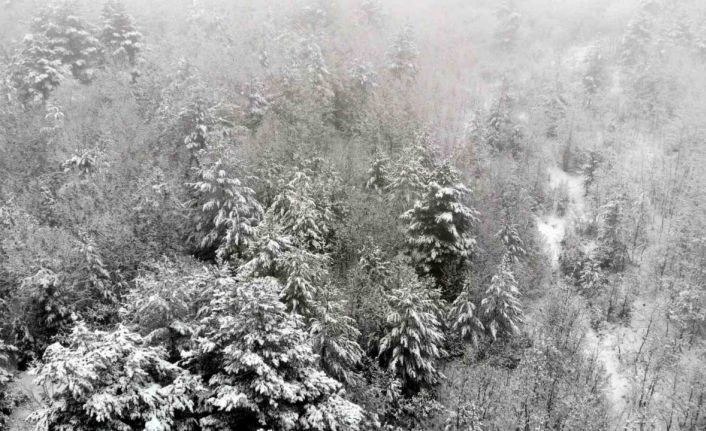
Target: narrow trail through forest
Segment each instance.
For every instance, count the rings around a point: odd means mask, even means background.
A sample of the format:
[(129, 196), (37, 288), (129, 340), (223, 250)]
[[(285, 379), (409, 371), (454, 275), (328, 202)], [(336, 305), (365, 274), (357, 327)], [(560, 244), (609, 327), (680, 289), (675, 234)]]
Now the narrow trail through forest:
[(10, 416), (8, 423), (8, 431), (19, 431), (30, 430), (34, 428), (27, 420), (32, 413), (37, 409), (41, 408), (42, 404), (42, 388), (34, 383), (35, 376), (26, 371), (19, 373), (14, 383), (15, 389), (26, 396), (26, 400), (20, 405), (15, 408)]
[[(589, 209), (585, 197), (584, 176), (568, 173), (556, 167), (549, 167), (548, 172), (550, 190), (555, 194), (565, 191), (568, 198), (564, 209), (560, 209), (556, 203), (551, 212), (537, 218), (537, 227), (539, 231), (545, 238), (552, 268), (555, 273), (559, 271), (559, 259), (562, 249), (562, 241), (570, 230), (574, 228), (578, 221), (587, 219), (589, 215)], [(594, 355), (604, 368), (607, 375), (606, 395), (608, 399), (612, 417), (612, 424), (621, 424), (624, 415), (630, 382), (620, 362), (620, 344), (623, 338), (618, 336), (621, 327), (608, 328), (599, 332), (593, 329), (590, 325), (586, 324), (586, 338), (585, 349), (587, 354)]]

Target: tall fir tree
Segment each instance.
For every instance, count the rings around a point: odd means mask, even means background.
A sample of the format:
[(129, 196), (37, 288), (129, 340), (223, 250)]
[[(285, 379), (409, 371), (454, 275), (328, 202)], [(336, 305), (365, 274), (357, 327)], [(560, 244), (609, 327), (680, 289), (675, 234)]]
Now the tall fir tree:
[(228, 175), (222, 162), (219, 160), (210, 166), (197, 168), (197, 181), (187, 184), (193, 198), (189, 201), (190, 215), (194, 228), (189, 238), (199, 254), (205, 257), (216, 257), (220, 259), (227, 259), (232, 256), (241, 257), (253, 239), (255, 228), (262, 218), (263, 211), (255, 196), (255, 192), (239, 180)]
[(128, 14), (123, 3), (119, 0), (108, 0), (104, 6), (102, 12), (103, 27), (100, 34), (100, 40), (112, 58), (120, 60), (123, 59), (130, 65), (135, 65), (139, 53), (142, 49), (142, 35), (135, 26), (133, 17)]
[(296, 172), (291, 180), (285, 185), (284, 189), (275, 199), (268, 211), (272, 215), (273, 221), (281, 226), (284, 234), (292, 237), (296, 243), (313, 252), (325, 252), (328, 247), (328, 238), (332, 230), (331, 222), (332, 218), (331, 211), (327, 208), (317, 204), (313, 197), (312, 182), (309, 176), (303, 172)]
[(281, 300), (285, 303), (287, 310), (300, 315), (308, 319), (315, 315), (316, 302), (319, 294), (328, 278), (328, 268), (330, 264), (330, 258), (328, 254), (316, 253), (307, 250), (289, 236), (283, 234), (283, 228), (273, 221), (271, 213), (267, 213), (264, 220), (256, 230), (255, 238), (245, 256), (243, 264), (238, 267), (238, 274), (241, 278), (250, 279), (261, 277), (275, 277), (282, 285)]
[(517, 263), (519, 259), (527, 256), (524, 243), (517, 230), (517, 226), (511, 223), (505, 222), (500, 230), (496, 233), (496, 237), (501, 241), (508, 256), (513, 262)]
[(328, 274), (327, 269), (329, 261), (328, 255), (316, 254), (297, 247), (292, 247), (277, 260), (277, 274), (284, 284), (282, 292), (282, 299), (288, 311), (299, 314), (308, 318), (312, 316), (314, 311), (314, 304)]
[(621, 43), (620, 50), (620, 61), (625, 66), (640, 66), (646, 61), (649, 55), (650, 44), (653, 42), (654, 32), (650, 15), (643, 11), (635, 18), (629, 22)]
[(33, 35), (41, 36), (41, 40), (46, 43), (45, 48), (49, 54), (47, 60), (54, 61), (58, 60), (68, 69), (74, 78), (84, 83), (92, 81), (95, 75), (95, 68), (99, 65), (101, 49), (100, 42), (94, 35), (92, 27), (77, 16), (77, 3), (73, 0), (52, 0), (44, 7), (32, 22), (30, 27)]
[(512, 114), (514, 100), (509, 90), (509, 85), (506, 80), (503, 80), (499, 97), (496, 103), (492, 108), (487, 118), (484, 130), (484, 139), (486, 144), (491, 148), (499, 152), (507, 151), (513, 154), (517, 153), (520, 148), (522, 134), (520, 129), (513, 119)]
[(413, 81), (416, 77), (418, 73), (417, 58), (419, 54), (414, 38), (414, 33), (411, 26), (406, 25), (396, 37), (388, 53), (389, 61), (388, 68), (394, 77), (399, 80), (404, 82)]
[(391, 166), (390, 178), (386, 186), (385, 190), (392, 194), (400, 205), (406, 209), (418, 199), (420, 198), (429, 178), (430, 173), (424, 164), (423, 157), (416, 151), (412, 151), (401, 157)]
[(202, 325), (197, 350), (190, 359), (192, 364), (207, 378), (208, 391), (204, 402), (207, 411), (199, 424), (206, 429), (232, 429), (255, 430), (259, 429), (332, 431), (344, 429), (358, 431), (362, 416), (362, 408), (342, 398), (342, 385), (318, 368), (318, 359), (313, 351), (312, 342), (299, 315), (286, 312), (285, 306), (280, 300), (281, 285), (274, 278), (260, 278), (246, 283), (237, 283), (232, 279), (220, 280), (221, 289), (209, 306), (202, 311)]
[(387, 260), (379, 247), (368, 244), (361, 251), (361, 256), (350, 280), (349, 286), (349, 305), (352, 311), (352, 317), (357, 321), (357, 327), (361, 332), (360, 343), (367, 351), (374, 355), (377, 351), (389, 311), (389, 307), (387, 299), (394, 279), (392, 275), (392, 263)]
[(355, 320), (345, 314), (343, 303), (326, 297), (317, 308), (312, 322), (310, 331), (312, 335), (314, 352), (319, 356), (322, 369), (331, 376), (344, 383), (350, 383), (354, 380), (355, 374), (354, 368), (359, 365), (364, 353), (357, 341), (361, 334), (355, 326)]
[(80, 323), (62, 344), (56, 343), (48, 347), (38, 371), (37, 381), (44, 387), (51, 387), (48, 403), (31, 415), (37, 422), (37, 429), (66, 430), (169, 429), (189, 429), (189, 415), (196, 411), (197, 393), (202, 391), (200, 379), (180, 367), (165, 360), (165, 353), (162, 348), (149, 346), (145, 339), (121, 326), (112, 332), (92, 331)]
[(281, 227), (273, 221), (271, 213), (266, 212), (262, 222), (257, 227), (255, 231), (255, 238), (251, 246), (248, 250), (244, 263), (238, 267), (238, 274), (243, 277), (248, 278), (271, 276), (276, 276), (280, 270), (278, 266), (285, 253), (295, 246), (291, 237), (283, 234)]
[(450, 275), (464, 265), (474, 252), (476, 243), (472, 230), (477, 221), (477, 211), (467, 206), (464, 199), (471, 193), (460, 181), (458, 173), (447, 162), (435, 171), (422, 197), (413, 208), (403, 214), (401, 218), (408, 223), (406, 230), (408, 251), (420, 274), (433, 276), (439, 285), (445, 285)]
[(479, 336), (483, 334), (484, 327), (479, 318), (479, 314), (473, 301), (471, 285), (468, 279), (467, 279), (461, 292), (452, 303), (448, 315), (448, 326), (454, 334), (464, 341), (470, 341), (476, 346), (478, 342)]
[(520, 15), (509, 2), (499, 8), (496, 13), (498, 20), (495, 36), (496, 44), (502, 49), (509, 50), (515, 47), (518, 39), (518, 35), (522, 20)]
[(502, 259), (481, 302), (481, 310), (485, 325), (494, 341), (500, 336), (510, 336), (519, 332), (519, 324), (523, 322), (523, 314), (520, 303), (519, 298), (520, 293), (517, 286), (517, 283), (511, 269), (511, 258), (506, 254)]
[(627, 247), (624, 239), (625, 235), (622, 228), (621, 201), (614, 198), (600, 208), (599, 219), (600, 222), (598, 232), (599, 245), (595, 253), (603, 268), (609, 268), (615, 271), (622, 271), (627, 263), (628, 259)]
[(410, 268), (401, 268), (397, 275), (399, 286), (389, 295), (390, 307), (386, 331), (379, 345), (380, 357), (389, 368), (398, 374), (407, 388), (414, 390), (421, 386), (435, 384), (441, 376), (436, 367), (436, 361), (444, 353), (443, 346), (445, 339), (439, 318), (439, 292), (424, 284)]
[(381, 192), (389, 186), (390, 182), (390, 160), (385, 154), (376, 154), (375, 158), (372, 163), (371, 167), (368, 171), (368, 178), (365, 185), (366, 189), (378, 192)]
[(20, 101), (24, 103), (40, 103), (46, 101), (54, 89), (60, 85), (62, 78), (63, 66), (61, 60), (56, 57), (50, 48), (47, 38), (40, 34), (36, 35), (30, 34), (23, 39), (22, 47), (13, 60), (10, 70), (9, 81), (17, 90)]

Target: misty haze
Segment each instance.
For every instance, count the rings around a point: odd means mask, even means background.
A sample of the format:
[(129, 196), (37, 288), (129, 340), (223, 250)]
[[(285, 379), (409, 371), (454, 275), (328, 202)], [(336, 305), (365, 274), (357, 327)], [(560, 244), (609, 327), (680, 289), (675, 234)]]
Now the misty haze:
[(706, 431), (706, 0), (0, 0), (0, 431), (40, 431)]

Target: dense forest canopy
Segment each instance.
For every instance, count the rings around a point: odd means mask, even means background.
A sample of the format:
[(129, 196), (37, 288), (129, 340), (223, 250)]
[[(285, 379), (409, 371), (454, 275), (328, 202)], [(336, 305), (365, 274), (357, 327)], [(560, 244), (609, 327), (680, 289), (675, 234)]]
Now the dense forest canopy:
[(150, 0), (7, 0), (0, 5), (0, 430), (444, 430), (706, 430), (706, 5), (701, 0)]

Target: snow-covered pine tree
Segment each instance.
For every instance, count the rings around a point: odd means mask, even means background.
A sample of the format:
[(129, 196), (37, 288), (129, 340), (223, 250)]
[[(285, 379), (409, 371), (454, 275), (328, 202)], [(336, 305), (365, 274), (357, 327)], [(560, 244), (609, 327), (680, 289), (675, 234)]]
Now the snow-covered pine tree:
[(286, 305), (288, 311), (307, 317), (312, 315), (315, 300), (322, 287), (327, 274), (327, 267), (329, 263), (329, 259), (327, 255), (313, 253), (298, 247), (293, 247), (281, 255), (276, 263), (277, 273), (284, 286), (280, 297)]
[(566, 117), (568, 105), (566, 100), (561, 93), (561, 88), (554, 88), (556, 89), (546, 91), (548, 94), (544, 102), (544, 108), (547, 124), (546, 136), (550, 138), (557, 138), (558, 134), (559, 126), (564, 118)]
[(582, 264), (579, 272), (578, 285), (579, 288), (583, 294), (590, 297), (595, 295), (604, 286), (606, 279), (599, 262), (593, 259), (586, 259)]
[(449, 310), (448, 317), (448, 326), (454, 334), (465, 341), (469, 340), (475, 345), (477, 344), (479, 335), (483, 333), (484, 328), (482, 323), (478, 317), (478, 313), (472, 297), (471, 285), (467, 279), (463, 289), (453, 302)]
[(313, 195), (311, 180), (304, 172), (296, 172), (293, 177), (275, 199), (272, 205), (268, 210), (274, 222), (281, 226), (284, 234), (292, 237), (297, 244), (313, 252), (325, 252), (328, 247), (328, 237), (332, 231), (331, 222), (332, 215), (329, 209), (318, 206), (312, 196)]
[(385, 19), (383, 8), (380, 0), (363, 0), (360, 5), (361, 13), (363, 20), (369, 25), (376, 27), (380, 27), (384, 22), (384, 17)]
[(31, 23), (32, 35), (41, 36), (40, 40), (45, 43), (49, 54), (48, 61), (58, 61), (69, 69), (73, 77), (84, 83), (92, 81), (95, 74), (95, 68), (99, 63), (101, 50), (100, 43), (97, 38), (93, 36), (93, 29), (76, 15), (78, 7), (75, 0), (52, 0), (42, 9), (37, 17)]
[(357, 321), (357, 328), (361, 331), (360, 343), (371, 355), (377, 353), (380, 338), (382, 337), (389, 308), (387, 296), (394, 280), (392, 276), (392, 264), (387, 260), (379, 247), (368, 244), (361, 250), (357, 267), (353, 270), (348, 287), (349, 291), (348, 296), (352, 317)]
[(406, 208), (420, 198), (428, 181), (430, 174), (424, 163), (423, 157), (416, 151), (412, 151), (405, 155), (399, 158), (392, 166), (389, 182), (385, 190), (391, 193), (396, 199), (400, 203)]
[(262, 122), (269, 108), (270, 102), (269, 102), (265, 93), (265, 88), (263, 83), (257, 80), (252, 80), (243, 93), (247, 100), (247, 104), (244, 115), (244, 125), (254, 132)]
[(384, 254), (380, 247), (368, 245), (361, 250), (360, 254), (361, 256), (358, 263), (359, 267), (363, 270), (366, 276), (374, 283), (382, 285), (387, 283), (391, 273), (390, 263), (385, 259)]
[(519, 259), (525, 257), (527, 253), (524, 247), (524, 243), (517, 230), (517, 226), (511, 223), (505, 222), (502, 228), (497, 232), (496, 236), (502, 243), (508, 256), (510, 257), (513, 262), (517, 263)]
[(315, 301), (328, 275), (329, 258), (327, 254), (314, 253), (303, 248), (289, 236), (282, 234), (283, 229), (272, 220), (272, 214), (267, 212), (263, 222), (257, 227), (254, 239), (245, 257), (245, 263), (238, 268), (238, 275), (244, 279), (251, 279), (259, 277), (273, 277), (278, 279), (283, 287), (281, 298), (289, 312), (297, 313), (307, 318), (313, 317), (314, 313)]
[(585, 72), (582, 81), (585, 89), (589, 96), (595, 94), (604, 86), (607, 79), (606, 64), (602, 51), (601, 46), (597, 45), (592, 47), (585, 59)]
[(445, 163), (434, 172), (431, 180), (427, 186), (421, 200), (417, 201), (414, 206), (400, 217), (408, 223), (406, 230), (408, 251), (419, 272), (425, 275), (432, 275), (442, 286), (449, 270), (456, 270), (470, 258), (475, 249), (476, 243), (471, 230), (477, 222), (477, 211), (467, 206), (464, 201), (471, 191), (460, 182), (459, 175), (449, 163)]
[(621, 204), (619, 200), (613, 199), (600, 208), (599, 217), (600, 222), (598, 231), (599, 246), (596, 252), (596, 256), (603, 268), (610, 268), (616, 271), (621, 271), (627, 263), (628, 258), (627, 247), (624, 241), (624, 235), (621, 226)]
[(620, 47), (620, 60), (623, 65), (628, 66), (637, 66), (643, 63), (647, 58), (649, 54), (649, 46), (652, 42), (653, 38), (653, 30), (651, 20), (649, 15), (643, 12), (629, 22)]
[(519, 31), (521, 24), (521, 15), (509, 4), (505, 4), (498, 9), (496, 13), (498, 20), (498, 22), (495, 34), (495, 40), (498, 46), (502, 49), (508, 50), (514, 47), (517, 41)]
[(79, 154), (75, 154), (70, 158), (64, 161), (61, 165), (61, 167), (65, 173), (74, 172), (78, 173), (79, 178), (84, 179), (97, 171), (97, 156), (93, 150), (83, 149)]
[(79, 246), (79, 252), (84, 259), (78, 267), (79, 277), (84, 280), (79, 289), (84, 292), (93, 291), (100, 297), (107, 300), (114, 300), (115, 296), (111, 288), (111, 277), (97, 249), (94, 241), (89, 238)]
[(21, 49), (13, 60), (10, 70), (9, 81), (17, 89), (19, 98), (24, 103), (39, 103), (47, 100), (54, 89), (58, 87), (61, 81), (63, 67), (61, 61), (57, 59), (50, 47), (46, 37), (40, 34), (29, 34), (24, 38)]
[(331, 4), (326, 1), (317, 1), (315, 2), (310, 2), (296, 12), (294, 19), (298, 25), (310, 32), (313, 33), (321, 32), (324, 28), (330, 25), (333, 21)]
[(280, 300), (281, 285), (274, 278), (259, 278), (249, 282), (237, 284), (232, 279), (221, 281), (222, 288), (210, 305), (203, 310), (201, 337), (197, 341), (197, 349), (189, 361), (207, 377), (208, 389), (204, 402), (208, 413), (200, 421), (200, 426), (206, 429), (233, 429), (254, 430), (258, 429), (331, 431), (338, 430), (358, 430), (362, 417), (362, 408), (342, 398), (342, 385), (317, 368), (318, 359), (312, 349), (312, 344), (299, 315), (286, 312), (285, 306)]
[(142, 48), (141, 40), (144, 38), (135, 26), (133, 17), (127, 13), (124, 5), (121, 0), (108, 0), (103, 7), (102, 13), (103, 27), (100, 34), (100, 40), (108, 52), (111, 57), (121, 60), (126, 60), (128, 64), (134, 66), (138, 55)]
[(408, 388), (415, 389), (422, 385), (430, 385), (436, 383), (441, 375), (437, 369), (435, 362), (443, 353), (444, 336), (439, 319), (439, 292), (422, 282), (411, 268), (402, 267), (398, 275), (399, 285), (389, 296), (390, 312), (387, 318), (387, 327), (379, 345), (380, 357), (392, 371), (397, 373)]
[(501, 336), (510, 336), (519, 332), (519, 325), (523, 320), (523, 314), (518, 297), (520, 293), (517, 287), (517, 283), (511, 269), (511, 260), (509, 256), (505, 255), (502, 260), (497, 269), (496, 274), (492, 277), (490, 285), (486, 291), (485, 296), (481, 302), (481, 313), (485, 322), (484, 326), (488, 329), (491, 335), (494, 340)]
[[(200, 164), (199, 155), (201, 150), (204, 150), (207, 146), (209, 135), (213, 128), (215, 121), (209, 109), (211, 103), (200, 96), (196, 96), (190, 100), (181, 108), (177, 114), (177, 121), (178, 139), (181, 139), (188, 153), (187, 172), (187, 177)], [(197, 83), (191, 85), (200, 85)]]
[(588, 150), (587, 152), (586, 161), (581, 168), (583, 173), (585, 177), (585, 188), (587, 189), (591, 188), (594, 184), (596, 179), (596, 175), (599, 169), (605, 160), (605, 155), (597, 150)]
[(321, 101), (330, 102), (334, 95), (332, 80), (329, 69), (320, 46), (313, 38), (301, 38), (299, 47), (296, 52), (295, 67), (306, 79)]
[(368, 178), (365, 185), (366, 189), (378, 192), (379, 193), (386, 189), (390, 183), (390, 160), (384, 153), (377, 153), (373, 161), (371, 167), (368, 171)]
[(57, 343), (47, 347), (42, 363), (37, 370), (37, 381), (44, 387), (52, 387), (49, 403), (30, 416), (37, 421), (37, 429), (64, 431), (75, 430), (96, 430), (139, 429), (154, 430), (189, 429), (185, 416), (196, 409), (197, 393), (202, 390), (200, 379), (177, 366), (166, 361), (162, 349), (149, 346), (143, 338), (121, 326), (113, 332), (92, 331), (80, 323), (73, 331), (64, 345)]
[(346, 383), (351, 382), (354, 376), (354, 368), (359, 364), (364, 353), (357, 341), (361, 334), (355, 326), (355, 320), (345, 314), (343, 303), (327, 298), (320, 305), (316, 307), (315, 316), (312, 321), (310, 331), (312, 336), (314, 352), (319, 356), (321, 367), (326, 373), (340, 381)]
[(39, 356), (58, 334), (66, 333), (73, 323), (75, 317), (72, 312), (72, 305), (67, 297), (67, 289), (61, 276), (46, 268), (42, 268), (33, 275), (22, 280), (19, 291), (28, 298), (23, 301), (26, 307), (22, 310), (23, 322), (14, 322), (13, 329), (16, 333), (14, 344), (29, 355), (35, 354)]
[(669, 317), (680, 329), (685, 334), (689, 334), (690, 342), (694, 341), (696, 334), (703, 334), (706, 329), (706, 292), (702, 289), (686, 281), (680, 281), (674, 288), (667, 312)]
[(123, 296), (123, 305), (120, 311), (122, 321), (130, 325), (141, 334), (145, 334), (145, 340), (152, 345), (158, 344), (166, 348), (168, 360), (175, 362), (181, 359), (181, 352), (189, 342), (197, 323), (194, 319), (201, 307), (210, 303), (210, 295), (223, 268), (218, 271), (203, 266), (191, 257), (187, 257), (173, 261), (165, 258), (158, 261), (144, 263), (145, 274), (134, 280), (134, 287)]
[(485, 126), (484, 140), (488, 146), (498, 151), (508, 151), (515, 153), (520, 148), (521, 131), (512, 119), (512, 112), (514, 101), (509, 91), (507, 82), (503, 82), (499, 97), (497, 102), (492, 108), (487, 118)]
[(210, 258), (214, 253), (217, 258), (226, 260), (232, 256), (240, 257), (253, 239), (255, 228), (262, 218), (263, 211), (255, 196), (255, 192), (237, 179), (229, 176), (221, 160), (209, 166), (197, 168), (196, 182), (186, 184), (192, 193), (192, 198), (189, 204), (190, 216), (194, 228), (189, 238), (199, 252)]
[(292, 238), (282, 233), (282, 229), (272, 219), (272, 213), (266, 212), (262, 222), (257, 227), (255, 231), (254, 239), (248, 250), (245, 263), (238, 268), (238, 274), (245, 278), (251, 278), (271, 276), (276, 276), (278, 273), (278, 264), (281, 260), (283, 255), (294, 246), (292, 242)]
[(359, 100), (365, 101), (378, 85), (377, 80), (378, 78), (374, 66), (368, 63), (363, 63), (357, 62), (348, 70), (348, 85), (352, 88), (352, 92), (360, 98)]
[(72, 311), (78, 314), (84, 320), (90, 323), (104, 323), (115, 316), (117, 296), (112, 277), (93, 239), (85, 238), (78, 246), (76, 251), (79, 259), (75, 268), (66, 278), (65, 283), (70, 286), (71, 294), (75, 297), (79, 297), (83, 300), (72, 303)]
[(394, 77), (399, 80), (407, 82), (415, 80), (418, 71), (418, 67), (416, 63), (419, 53), (415, 42), (413, 28), (409, 25), (405, 25), (396, 37), (388, 53), (389, 63), (388, 68)]

